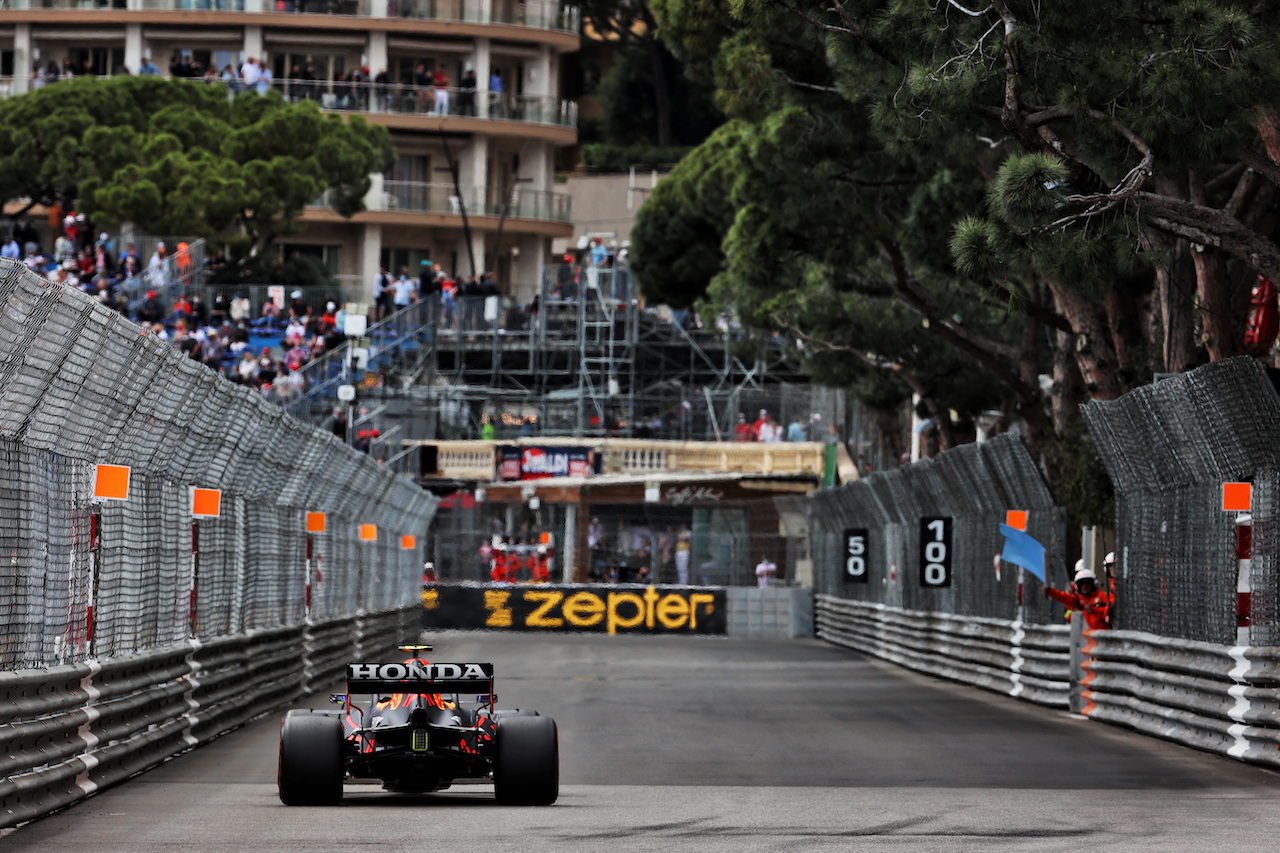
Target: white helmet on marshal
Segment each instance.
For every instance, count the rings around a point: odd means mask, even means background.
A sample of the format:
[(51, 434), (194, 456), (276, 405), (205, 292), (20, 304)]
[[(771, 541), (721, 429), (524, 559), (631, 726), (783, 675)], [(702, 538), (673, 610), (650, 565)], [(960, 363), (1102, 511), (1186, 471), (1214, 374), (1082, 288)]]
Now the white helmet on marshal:
[(1074, 582), (1079, 582), (1085, 579), (1096, 581), (1096, 575), (1092, 570), (1085, 567), (1083, 559), (1076, 561), (1075, 567)]

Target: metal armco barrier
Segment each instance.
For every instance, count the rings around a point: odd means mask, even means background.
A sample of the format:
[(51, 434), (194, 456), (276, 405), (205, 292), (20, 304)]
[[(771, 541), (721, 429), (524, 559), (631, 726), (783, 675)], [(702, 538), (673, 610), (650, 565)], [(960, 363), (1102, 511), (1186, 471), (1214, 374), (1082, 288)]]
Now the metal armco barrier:
[(470, 584), (433, 584), (423, 589), (424, 627), (442, 629), (482, 629), (616, 633), (726, 634), (726, 593), (723, 587), (704, 587), (620, 584), (616, 585)]
[(1127, 726), (1143, 732), (1243, 760), (1280, 767), (1280, 648), (1230, 646), (1166, 638), (1134, 630), (1087, 633), (1085, 647), (1084, 714), (1093, 719)]
[(916, 611), (819, 595), (816, 602), (817, 637), (832, 643), (878, 657), (912, 669), (1049, 706), (1067, 708), (1069, 699), (1070, 683), (1069, 629), (1065, 626), (1032, 625), (1016, 621)]
[(59, 809), (302, 696), (338, 682), (341, 668), (349, 659), (391, 653), (397, 644), (417, 635), (420, 610), (415, 607), (347, 617), (311, 625), (253, 631), (207, 641), (192, 640), (135, 655), (39, 670), (0, 673), (0, 827), (11, 826)]

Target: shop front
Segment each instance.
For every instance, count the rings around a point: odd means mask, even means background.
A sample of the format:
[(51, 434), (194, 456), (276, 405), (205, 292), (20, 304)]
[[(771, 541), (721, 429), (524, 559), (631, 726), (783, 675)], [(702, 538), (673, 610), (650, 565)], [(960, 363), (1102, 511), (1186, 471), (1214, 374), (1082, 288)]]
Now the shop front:
[(791, 581), (787, 544), (773, 497), (802, 494), (818, 487), (811, 478), (750, 475), (700, 475), (659, 474), (646, 476), (610, 475), (587, 477), (549, 477), (533, 480), (492, 484), (484, 490), (484, 510), (512, 543), (532, 543), (547, 538), (555, 545), (556, 562), (551, 576), (566, 582), (749, 585), (756, 582), (755, 567), (765, 560), (777, 565), (777, 583)]

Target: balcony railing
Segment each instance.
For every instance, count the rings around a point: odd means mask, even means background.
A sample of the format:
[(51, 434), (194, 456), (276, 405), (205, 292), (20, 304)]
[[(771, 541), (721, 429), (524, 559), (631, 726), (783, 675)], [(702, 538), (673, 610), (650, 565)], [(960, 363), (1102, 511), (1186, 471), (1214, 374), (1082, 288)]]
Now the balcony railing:
[[(447, 116), (577, 127), (577, 103), (552, 96), (522, 95), (492, 92), (482, 89), (448, 88), (446, 97), (440, 98), (434, 88), (394, 83), (379, 84), (369, 80), (330, 80), (288, 78), (270, 81), (269, 87), (294, 103), (312, 99), (324, 110)], [(69, 78), (46, 78), (42, 72), (35, 76), (0, 77), (0, 98), (61, 82)], [(171, 78), (201, 85), (223, 85), (231, 95), (263, 93), (268, 90), (268, 84), (247, 86), (239, 79)]]
[(578, 7), (551, 0), (4, 0), (0, 10), (124, 10), (147, 11), (217, 11), (257, 13), (277, 15), (314, 14), (371, 18), (384, 18), (514, 25), (538, 29), (577, 32), (580, 24), (580, 12)]
[[(493, 187), (484, 192), (479, 186), (462, 185), (460, 196), (452, 183), (433, 183), (385, 181), (380, 191), (375, 188), (366, 199), (366, 210), (428, 212), (461, 215), (464, 204), (468, 215), (501, 216), (505, 207), (507, 217), (565, 222), (572, 221), (572, 197), (566, 194), (517, 187), (512, 193), (509, 200), (501, 198)], [(315, 207), (330, 207), (331, 203), (327, 192), (311, 206)]]
[[(292, 101), (313, 100), (326, 110), (334, 110), (433, 116), (448, 116), (557, 125), (571, 127), (577, 126), (577, 103), (558, 97), (494, 92), (483, 89), (446, 88), (442, 97), (435, 88), (398, 83), (379, 83), (368, 80), (332, 80), (288, 78), (273, 81), (271, 87)], [(239, 90), (239, 84), (230, 84), (233, 90)]]
[[(783, 442), (688, 442), (640, 439), (607, 439), (601, 440), (579, 439), (522, 439), (515, 443), (536, 445), (588, 443), (602, 454), (602, 474), (635, 475), (681, 472), (780, 475), (822, 477), (824, 462), (824, 445), (816, 442), (787, 443)], [(493, 480), (496, 470), (496, 443), (489, 441), (462, 440), (446, 441), (405, 441), (406, 445), (433, 445), (437, 451), (437, 476), (448, 479)]]

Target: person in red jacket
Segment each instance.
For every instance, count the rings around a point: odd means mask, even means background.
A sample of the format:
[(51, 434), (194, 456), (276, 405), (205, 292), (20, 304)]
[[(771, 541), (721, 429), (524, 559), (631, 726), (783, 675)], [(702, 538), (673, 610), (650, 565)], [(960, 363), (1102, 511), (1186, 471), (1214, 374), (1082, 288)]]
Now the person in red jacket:
[(1096, 575), (1093, 571), (1085, 568), (1082, 561), (1077, 561), (1074, 582), (1074, 593), (1062, 592), (1046, 585), (1043, 590), (1046, 596), (1073, 610), (1080, 610), (1083, 615), (1087, 630), (1110, 629), (1110, 607), (1114, 602), (1114, 595), (1098, 588)]

